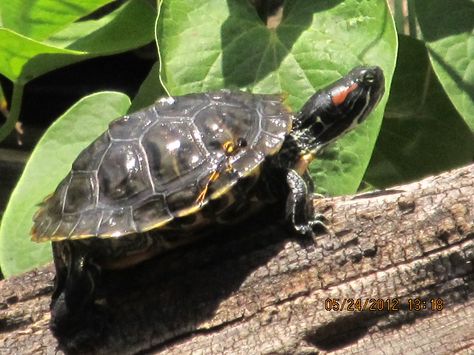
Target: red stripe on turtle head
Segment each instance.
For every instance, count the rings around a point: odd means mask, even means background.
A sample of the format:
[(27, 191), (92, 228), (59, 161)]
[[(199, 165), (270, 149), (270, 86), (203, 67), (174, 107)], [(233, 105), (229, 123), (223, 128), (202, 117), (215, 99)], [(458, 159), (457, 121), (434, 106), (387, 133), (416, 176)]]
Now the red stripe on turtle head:
[(355, 90), (358, 86), (358, 84), (356, 83), (351, 83), (353, 84), (348, 87), (344, 87), (344, 86), (339, 87), (332, 93), (331, 97), (332, 101), (335, 106), (338, 106), (344, 102), (349, 94), (350, 93)]

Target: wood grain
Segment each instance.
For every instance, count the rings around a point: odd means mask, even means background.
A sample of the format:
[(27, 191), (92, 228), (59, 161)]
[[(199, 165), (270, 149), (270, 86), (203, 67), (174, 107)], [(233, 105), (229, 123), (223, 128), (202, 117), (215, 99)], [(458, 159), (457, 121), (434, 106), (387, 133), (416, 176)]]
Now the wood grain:
[[(414, 183), (368, 194), (314, 200), (317, 211), (324, 214), (330, 232), (320, 234), (311, 240), (292, 235), (279, 225), (259, 225), (257, 220), (146, 262), (132, 269), (105, 275), (107, 291), (107, 316), (104, 331), (99, 338), (84, 339), (79, 333), (74, 339), (55, 339), (48, 330), (49, 312), (48, 308), (53, 276), (52, 265), (0, 282), (0, 354), (55, 353), (59, 343), (65, 353), (118, 354), (148, 353), (171, 354), (383, 354), (453, 354), (466, 354), (474, 352), (474, 202), (474, 164)], [(427, 310), (409, 309), (416, 302), (427, 302)], [(324, 305), (338, 306), (343, 310), (327, 310)], [(431, 300), (440, 307), (431, 310)], [(376, 303), (376, 310), (366, 309)], [(352, 302), (356, 309), (347, 310)]]

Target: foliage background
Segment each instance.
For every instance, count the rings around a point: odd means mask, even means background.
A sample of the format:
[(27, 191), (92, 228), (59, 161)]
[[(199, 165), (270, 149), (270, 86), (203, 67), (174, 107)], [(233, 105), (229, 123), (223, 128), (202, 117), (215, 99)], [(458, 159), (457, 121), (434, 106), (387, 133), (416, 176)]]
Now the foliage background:
[(375, 64), (383, 67), (386, 78), (386, 96), (370, 119), (363, 125), (327, 150), (310, 168), (320, 192), (330, 194), (352, 193), (362, 189), (382, 188), (403, 183), (471, 162), (474, 156), (474, 0), (441, 0), (391, 1), (392, 13), (384, 0), (295, 0), (279, 1), (165, 0), (161, 7), (152, 1), (138, 0), (121, 1), (99, 0), (76, 1), (42, 0), (12, 0), (0, 3), (0, 73), (13, 84), (11, 96), (0, 91), (0, 108), (7, 118), (0, 128), (0, 141), (11, 134), (20, 116), (24, 87), (35, 78), (76, 62), (133, 50), (149, 43), (159, 45), (159, 56), (132, 101), (123, 93), (104, 91), (82, 98), (51, 124), (35, 148), (9, 201), (0, 226), (0, 265), (5, 276), (19, 273), (51, 259), (49, 244), (34, 244), (28, 240), (32, 217), (42, 199), (51, 192), (68, 171), (75, 156), (106, 128), (108, 122), (121, 115), (142, 108), (167, 92), (173, 95), (218, 89), (224, 87), (270, 93), (283, 92), (288, 95), (288, 104), (296, 111), (314, 91), (330, 83), (359, 64)]

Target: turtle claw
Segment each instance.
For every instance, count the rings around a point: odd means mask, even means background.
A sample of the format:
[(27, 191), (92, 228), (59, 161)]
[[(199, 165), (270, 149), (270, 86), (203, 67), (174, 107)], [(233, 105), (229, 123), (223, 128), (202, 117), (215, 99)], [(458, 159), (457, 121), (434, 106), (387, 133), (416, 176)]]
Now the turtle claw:
[(325, 223), (327, 220), (325, 216), (319, 213), (315, 218), (308, 221), (307, 224), (295, 225), (294, 228), (297, 233), (304, 236), (313, 237), (318, 234), (326, 233), (331, 235), (331, 230), (329, 226)]
[(321, 234), (321, 232), (330, 234), (331, 232), (330, 227), (325, 223), (327, 220), (322, 214), (318, 214), (315, 219), (309, 221), (309, 224), (313, 232), (320, 232), (316, 234)]
[(310, 194), (310, 198), (311, 200), (316, 199), (321, 199), (326, 198), (326, 196), (322, 194), (316, 193), (314, 193), (314, 192)]
[(305, 225), (294, 225), (294, 228), (297, 233), (304, 237), (314, 237), (314, 232), (311, 223), (309, 223)]

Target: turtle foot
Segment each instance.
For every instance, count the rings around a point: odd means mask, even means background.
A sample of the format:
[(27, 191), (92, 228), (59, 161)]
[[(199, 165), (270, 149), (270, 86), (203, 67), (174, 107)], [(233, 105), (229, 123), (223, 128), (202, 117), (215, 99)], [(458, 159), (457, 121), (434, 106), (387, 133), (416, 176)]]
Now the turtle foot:
[(58, 298), (52, 301), (51, 308), (51, 313), (50, 328), (53, 334), (57, 339), (61, 350), (74, 353), (77, 351), (83, 352), (89, 344), (93, 343), (93, 340), (103, 336), (106, 322), (106, 313), (104, 307), (96, 304), (88, 304), (87, 307), (72, 311), (66, 306), (64, 291)]
[(318, 214), (313, 218), (315, 219), (311, 219), (308, 223), (311, 228), (312, 231), (316, 234), (325, 234), (323, 233), (331, 234), (331, 229), (328, 224), (328, 219), (322, 214)]

